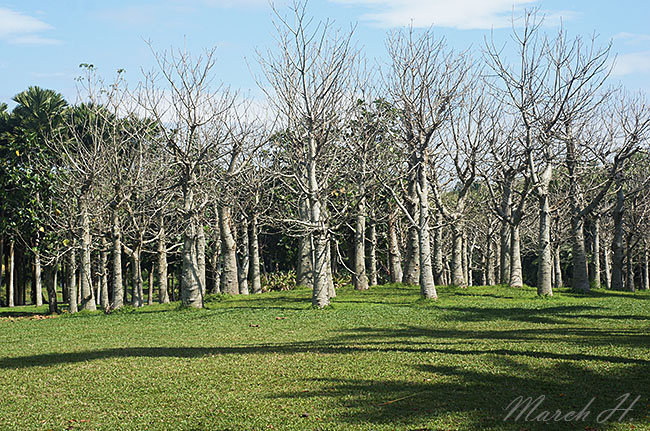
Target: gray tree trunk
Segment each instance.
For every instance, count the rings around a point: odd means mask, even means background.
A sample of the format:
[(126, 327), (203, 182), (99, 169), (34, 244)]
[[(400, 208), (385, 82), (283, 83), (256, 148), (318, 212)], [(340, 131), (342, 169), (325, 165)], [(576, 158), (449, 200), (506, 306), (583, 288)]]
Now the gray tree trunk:
[(648, 246), (646, 245), (644, 246), (643, 257), (642, 280), (642, 290), (646, 290), (650, 289), (650, 276), (649, 255)]
[(444, 281), (443, 247), (443, 239), (442, 235), (443, 217), (439, 210), (436, 214), (436, 223), (433, 236), (433, 266), (434, 280), (437, 286), (445, 284)]
[(332, 250), (332, 241), (331, 237), (328, 237), (327, 248), (327, 272), (328, 290), (328, 294), (330, 299), (336, 297), (336, 293), (335, 286), (333, 278), (333, 271)]
[(590, 285), (596, 288), (601, 288), (601, 271), (600, 248), (600, 218), (596, 216), (592, 220), (591, 240), (592, 244), (591, 247), (591, 255), (589, 273)]
[(254, 211), (249, 222), (249, 242), (250, 256), (249, 277), (251, 284), (251, 289), (253, 294), (257, 294), (262, 292), (260, 273), (260, 262), (259, 243), (257, 222), (257, 215)]
[(635, 283), (634, 261), (634, 257), (632, 247), (632, 243), (633, 239), (631, 233), (628, 233), (626, 241), (626, 276), (625, 289), (630, 292), (635, 292), (636, 288)]
[[(550, 238), (550, 214), (549, 197), (546, 190), (538, 190), (539, 214), (538, 272), (537, 287), (537, 291), (538, 295), (552, 295), (551, 273), (553, 269), (552, 266), (552, 254)], [(545, 189), (548, 187), (544, 185), (543, 188)]]
[(519, 288), (523, 287), (523, 278), (521, 257), (520, 248), (520, 227), (518, 223), (516, 224), (510, 224), (510, 274), (509, 286)]
[(197, 256), (198, 270), (199, 280), (201, 291), (201, 297), (204, 298), (206, 293), (206, 255), (205, 257), (206, 242), (204, 226), (200, 223), (197, 227), (197, 239), (196, 243), (197, 249)]
[(402, 275), (401, 258), (397, 234), (397, 230), (395, 220), (396, 216), (397, 216), (394, 210), (388, 218), (388, 241), (389, 265), (391, 281), (393, 283), (401, 283), (403, 274)]
[(419, 259), (420, 275), (419, 279), (421, 295), (426, 298), (431, 299), (437, 299), (437, 295), (433, 273), (431, 253), (431, 244), (429, 230), (429, 204), (428, 200), (429, 190), (429, 185), (427, 176), (428, 160), (428, 156), (425, 149), (418, 171), (417, 192), (419, 199)]
[(9, 307), (15, 307), (15, 245), (15, 241), (12, 237), (9, 242), (9, 255), (8, 276), (7, 301)]
[(510, 255), (510, 226), (508, 220), (511, 216), (512, 211), (511, 194), (510, 184), (508, 182), (506, 187), (504, 187), (504, 192), (502, 204), (502, 210), (507, 217), (501, 221), (500, 242), (500, 251), (499, 260), (500, 272), (499, 274), (500, 284), (509, 284), (510, 278), (510, 264), (511, 260)]
[(81, 298), (80, 309), (93, 311), (97, 309), (92, 289), (91, 251), (90, 223), (86, 199), (82, 197), (80, 200), (80, 234), (82, 243), (80, 275), (81, 289)]
[[(48, 295), (48, 308), (50, 314), (58, 314), (57, 296), (58, 268), (58, 256), (54, 261), (53, 265), (51, 269), (51, 283), (46, 288)], [(2, 256), (1, 252), (0, 256)]]
[(611, 263), (610, 252), (609, 248), (606, 247), (603, 252), (604, 257), (603, 261), (604, 267), (603, 269), (605, 281), (605, 285), (604, 287), (608, 289), (611, 289)]
[(78, 311), (77, 298), (77, 286), (76, 273), (77, 267), (76, 258), (76, 254), (73, 243), (71, 248), (68, 254), (68, 279), (67, 283), (68, 293), (67, 293), (69, 305), (69, 313), (75, 313)]
[(463, 268), (463, 227), (458, 223), (451, 223), (452, 243), (451, 270), (451, 284), (460, 287), (466, 287), (467, 285)]
[(237, 225), (238, 231), (237, 262), (239, 294), (249, 295), (248, 277), (249, 269), (249, 252), (248, 231), (247, 220), (244, 216)]
[[(312, 242), (310, 233), (307, 233), (299, 238), (299, 253), (296, 271), (297, 285), (300, 286), (313, 286), (313, 267)], [(300, 199), (300, 216), (303, 221), (310, 221), (308, 206), (308, 201), (305, 199)]]
[(493, 247), (493, 242), (491, 237), (488, 237), (486, 248), (486, 263), (485, 267), (486, 279), (486, 284), (491, 286), (495, 284), (495, 276), (493, 260), (493, 256), (494, 252)]
[(560, 245), (556, 244), (554, 248), (554, 282), (553, 286), (557, 288), (563, 287), (563, 282), (561, 265), (560, 252)]
[[(328, 269), (329, 263), (327, 257), (328, 247), (327, 234), (320, 229), (312, 234), (313, 242), (313, 276), (312, 274), (313, 286), (312, 303), (314, 307), (322, 308), (329, 305), (329, 284)], [(320, 211), (319, 205), (314, 205), (319, 208), (314, 211)]]
[(237, 269), (237, 264), (236, 243), (232, 231), (231, 208), (222, 204), (219, 208), (219, 217), (221, 241), (221, 251), (223, 262), (220, 284), (222, 293), (235, 295), (239, 293), (239, 289)]
[(150, 268), (148, 272), (148, 287), (147, 304), (149, 305), (153, 305), (153, 291), (155, 264), (154, 266), (153, 260), (150, 267)]
[(584, 234), (584, 220), (582, 216), (574, 213), (572, 216), (571, 224), (572, 236), (572, 253), (573, 275), (572, 286), (574, 290), (582, 292), (588, 292), (590, 289)]
[(131, 305), (135, 307), (141, 307), (143, 304), (143, 283), (141, 263), (141, 251), (139, 243), (132, 251), (131, 257), (132, 259), (132, 271), (133, 291)]
[(625, 198), (623, 189), (621, 176), (619, 175), (616, 182), (617, 189), (616, 192), (616, 202), (612, 216), (614, 224), (614, 233), (611, 247), (612, 251), (611, 280), (611, 289), (616, 290), (624, 290), (623, 275), (623, 263), (624, 259), (623, 240), (624, 234), (623, 225), (623, 221)]
[(40, 251), (40, 239), (37, 232), (34, 254), (34, 270), (35, 292), (36, 306), (43, 306), (42, 278), (42, 271)]
[(159, 303), (169, 303), (170, 300), (168, 290), (168, 272), (167, 253), (166, 238), (164, 224), (164, 220), (161, 215), (159, 219), (160, 229), (157, 253), (158, 251), (158, 265), (157, 267), (158, 271), (159, 295)]
[(112, 268), (113, 276), (112, 281), (113, 295), (113, 299), (111, 308), (118, 309), (122, 307), (124, 303), (124, 293), (122, 267), (122, 254), (121, 231), (119, 220), (118, 208), (112, 208)]
[[(419, 234), (418, 227), (409, 225), (406, 241), (406, 250), (404, 274), (403, 273), (404, 282), (409, 285), (418, 285), (420, 278)], [(419, 218), (417, 186), (417, 177), (413, 174), (409, 181), (409, 195), (407, 201), (407, 209), (413, 220), (419, 225), (421, 225)]]
[(108, 261), (108, 243), (105, 237), (102, 234), (101, 241), (100, 260), (101, 286), (100, 305), (104, 310), (108, 310), (110, 304), (109, 300), (108, 283), (108, 273), (107, 269)]
[(366, 273), (365, 250), (365, 230), (366, 226), (365, 203), (365, 198), (361, 197), (359, 201), (357, 209), (354, 237), (354, 286), (356, 290), (368, 290), (368, 278)]
[(371, 286), (375, 286), (378, 284), (377, 263), (376, 251), (377, 247), (377, 240), (376, 223), (372, 219), (369, 228), (369, 247), (370, 245), (369, 254), (369, 283)]

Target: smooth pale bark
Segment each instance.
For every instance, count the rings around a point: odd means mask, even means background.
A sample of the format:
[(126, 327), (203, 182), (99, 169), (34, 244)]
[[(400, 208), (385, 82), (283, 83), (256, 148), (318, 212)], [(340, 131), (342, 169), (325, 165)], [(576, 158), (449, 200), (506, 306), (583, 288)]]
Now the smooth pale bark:
[(486, 261), (485, 266), (486, 280), (486, 284), (491, 286), (495, 284), (495, 276), (493, 260), (493, 254), (494, 254), (492, 237), (489, 235), (486, 245)]
[(221, 242), (221, 252), (223, 261), (220, 284), (222, 293), (234, 295), (239, 294), (239, 287), (237, 269), (237, 264), (236, 243), (232, 231), (231, 208), (222, 204), (219, 208), (219, 219)]
[[(313, 267), (312, 276), (313, 282), (312, 301), (312, 305), (319, 308), (325, 307), (329, 305), (329, 285), (328, 268), (329, 264), (327, 256), (328, 252), (328, 241), (325, 232), (321, 229), (312, 234), (313, 242)], [(317, 211), (321, 211), (319, 207)]]
[(158, 255), (158, 260), (157, 271), (159, 287), (159, 303), (169, 303), (170, 299), (168, 289), (168, 274), (167, 251), (166, 238), (164, 224), (164, 220), (161, 216), (159, 219), (160, 230), (159, 234), (157, 251)]
[[(419, 283), (420, 275), (419, 237), (419, 230), (417, 226), (410, 225), (408, 229), (406, 241), (406, 247), (405, 264), (403, 278), (405, 283), (409, 285), (416, 285)], [(421, 223), (419, 219), (418, 199), (417, 188), (417, 179), (414, 172), (409, 180), (409, 187), (406, 208), (414, 222), (419, 226)], [(415, 171), (413, 165), (410, 170)], [(416, 157), (413, 154), (412, 158)]]
[(68, 293), (67, 293), (69, 305), (69, 313), (75, 313), (78, 311), (77, 298), (77, 288), (76, 271), (77, 267), (75, 250), (73, 245), (71, 249), (68, 254), (68, 282), (67, 280)]
[(206, 293), (206, 255), (205, 257), (206, 242), (204, 226), (200, 223), (197, 228), (197, 238), (196, 245), (197, 249), (196, 254), (197, 254), (198, 272), (200, 286), (201, 292), (201, 297), (204, 298)]
[[(550, 237), (550, 214), (549, 197), (547, 191), (538, 191), (539, 216), (538, 261), (537, 295), (553, 295), (551, 280), (552, 264), (552, 253)], [(550, 181), (550, 171), (548, 174)]]
[(354, 273), (353, 282), (356, 290), (367, 290), (369, 282), (366, 271), (365, 246), (366, 214), (365, 216), (365, 198), (361, 197), (357, 207), (357, 213), (355, 219), (354, 244)]
[(124, 305), (124, 292), (122, 266), (122, 252), (121, 229), (118, 210), (117, 208), (113, 208), (112, 213), (112, 225), (111, 229), (112, 239), (112, 284), (113, 296), (111, 308), (118, 309)]
[(376, 223), (371, 220), (369, 228), (369, 283), (371, 286), (375, 286), (378, 284), (377, 263), (377, 258), (376, 254), (377, 246), (377, 240)]
[(389, 266), (391, 281), (393, 283), (401, 283), (403, 275), (402, 271), (400, 250), (399, 249), (399, 244), (397, 235), (396, 220), (396, 214), (393, 210), (388, 220), (388, 242)]
[(572, 283), (573, 289), (582, 292), (587, 292), (590, 290), (587, 260), (585, 245), (584, 228), (584, 219), (581, 215), (573, 213), (571, 222), (573, 278)]
[(249, 253), (248, 230), (247, 221), (244, 217), (238, 224), (238, 231), (237, 264), (239, 293), (245, 295), (249, 294), (248, 276), (249, 270)]
[(466, 287), (467, 285), (465, 277), (465, 272), (463, 268), (463, 233), (462, 226), (458, 223), (450, 225), (452, 236), (452, 245), (451, 268), (451, 284), (460, 287)]
[(131, 251), (132, 273), (133, 289), (131, 305), (135, 307), (141, 307), (143, 304), (143, 283), (141, 261), (141, 252), (139, 244)]
[(249, 272), (248, 276), (251, 284), (251, 290), (254, 295), (262, 292), (260, 272), (260, 264), (259, 241), (257, 224), (258, 224), (257, 214), (253, 212), (249, 221), (249, 228), (248, 232), (249, 242), (249, 253), (250, 257), (249, 268)]
[(437, 295), (433, 273), (431, 254), (431, 244), (429, 230), (429, 204), (428, 200), (429, 190), (429, 185), (427, 176), (428, 160), (428, 156), (425, 149), (418, 171), (417, 192), (419, 199), (419, 259), (420, 275), (419, 279), (421, 295), (425, 298), (432, 299), (437, 299)]
[(437, 285), (444, 285), (444, 275), (443, 252), (443, 242), (442, 233), (443, 217), (439, 210), (436, 214), (436, 224), (433, 230), (433, 266), (434, 280)]
[(523, 287), (523, 277), (520, 247), (520, 229), (519, 224), (510, 224), (510, 276), (509, 285), (512, 287), (519, 288)]
[(8, 272), (7, 298), (9, 307), (15, 307), (15, 272), (16, 274), (15, 266), (15, 241), (12, 237), (9, 242)]
[(80, 276), (81, 292), (81, 296), (80, 309), (93, 311), (96, 310), (96, 305), (92, 287), (91, 254), (90, 222), (89, 218), (87, 202), (84, 198), (80, 198), (80, 216), (81, 256)]
[(36, 306), (43, 306), (42, 278), (42, 271), (40, 251), (40, 239), (38, 233), (37, 233), (35, 241), (34, 260), (34, 282), (35, 300)]
[(611, 248), (612, 252), (611, 279), (611, 289), (616, 290), (624, 290), (623, 273), (624, 249), (623, 241), (624, 239), (623, 218), (625, 207), (625, 197), (622, 184), (623, 180), (620, 175), (617, 175), (616, 186), (616, 201), (612, 215), (614, 226), (614, 233)]
[[(299, 238), (299, 246), (298, 261), (296, 266), (297, 284), (299, 286), (313, 286), (313, 267), (312, 242), (310, 234), (306, 234)], [(308, 201), (304, 198), (300, 200), (300, 216), (303, 221), (309, 221)]]
[(108, 273), (107, 269), (108, 259), (108, 243), (105, 237), (103, 235), (101, 238), (100, 263), (100, 268), (101, 280), (100, 287), (101, 291), (100, 296), (100, 304), (103, 309), (106, 310), (109, 308), (110, 304), (109, 300), (108, 283)]
[(590, 285), (594, 288), (601, 288), (601, 271), (600, 248), (600, 217), (595, 216), (592, 221), (591, 232), (591, 255), (589, 271), (589, 279)]
[(606, 247), (603, 252), (604, 257), (603, 260), (604, 267), (603, 269), (605, 281), (605, 285), (604, 287), (608, 289), (611, 289), (611, 263), (610, 250)]
[[(499, 270), (499, 278), (501, 284), (508, 284), (510, 280), (510, 264), (511, 260), (510, 255), (510, 224), (504, 219), (501, 223), (500, 239)], [(510, 215), (511, 213), (510, 203), (507, 207), (507, 214)]]

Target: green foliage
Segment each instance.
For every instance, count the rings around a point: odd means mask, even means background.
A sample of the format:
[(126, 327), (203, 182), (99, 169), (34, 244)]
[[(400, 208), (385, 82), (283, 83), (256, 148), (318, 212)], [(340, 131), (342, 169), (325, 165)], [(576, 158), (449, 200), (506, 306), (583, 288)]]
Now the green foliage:
[(274, 291), (288, 291), (294, 289), (296, 286), (296, 274), (292, 269), (291, 271), (272, 273), (261, 274), (261, 284), (263, 292)]

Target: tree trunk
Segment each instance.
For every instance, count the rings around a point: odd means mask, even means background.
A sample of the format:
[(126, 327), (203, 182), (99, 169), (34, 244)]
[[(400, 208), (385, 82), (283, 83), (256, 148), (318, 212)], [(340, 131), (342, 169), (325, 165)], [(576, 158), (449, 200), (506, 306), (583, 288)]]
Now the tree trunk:
[(201, 298), (204, 298), (206, 293), (206, 259), (205, 255), (206, 243), (205, 232), (203, 224), (198, 224), (197, 229), (197, 238), (196, 245), (197, 265), (200, 288), (201, 294)]
[(78, 311), (77, 298), (77, 292), (76, 269), (77, 269), (75, 248), (74, 250), (74, 243), (68, 254), (68, 278), (67, 285), (68, 289), (69, 313), (75, 313)]
[(365, 230), (366, 226), (365, 205), (365, 198), (361, 197), (359, 201), (357, 209), (354, 237), (354, 278), (353, 282), (356, 290), (368, 290), (368, 278), (366, 273), (365, 250)]
[(642, 290), (646, 290), (650, 289), (650, 276), (649, 257), (649, 253), (647, 244), (644, 245), (643, 256), (642, 281)]
[(371, 220), (369, 228), (369, 236), (370, 234), (369, 243), (370, 248), (369, 251), (369, 283), (371, 286), (375, 286), (378, 284), (377, 263), (376, 251), (377, 249), (377, 239), (376, 224), (374, 220)]
[(623, 275), (623, 262), (624, 258), (623, 241), (624, 232), (623, 227), (623, 221), (625, 198), (622, 184), (623, 180), (620, 175), (617, 175), (616, 184), (617, 188), (616, 193), (616, 202), (612, 216), (614, 224), (614, 233), (611, 247), (612, 251), (611, 284), (611, 289), (616, 290), (624, 290)]
[(312, 273), (313, 286), (312, 303), (314, 307), (322, 308), (329, 305), (329, 288), (328, 269), (329, 263), (327, 257), (327, 251), (328, 247), (326, 234), (322, 228), (313, 233), (313, 275)]
[(539, 212), (538, 265), (538, 270), (537, 291), (538, 295), (552, 295), (551, 273), (552, 269), (552, 253), (550, 239), (550, 215), (549, 198), (548, 193), (545, 191), (538, 191)]
[(331, 237), (328, 236), (327, 247), (327, 275), (328, 291), (328, 295), (330, 299), (336, 297), (336, 292), (333, 277), (333, 269), (335, 261), (332, 260), (332, 252), (331, 248), (332, 246), (332, 242)]
[[(310, 234), (305, 234), (299, 238), (299, 252), (297, 266), (297, 286), (313, 286), (313, 269), (312, 242)], [(303, 221), (309, 221), (310, 219), (308, 207), (308, 203), (306, 199), (300, 199), (300, 216)]]
[(554, 282), (553, 286), (557, 288), (563, 287), (563, 281), (561, 264), (560, 251), (560, 245), (556, 244), (554, 247)]
[(91, 252), (90, 222), (89, 218), (87, 202), (84, 196), (80, 200), (80, 212), (81, 222), (80, 232), (82, 247), (80, 274), (81, 290), (81, 298), (80, 309), (93, 311), (97, 309), (92, 289)]
[(444, 281), (443, 246), (442, 228), (443, 224), (443, 217), (439, 210), (436, 214), (436, 224), (434, 228), (433, 249), (433, 265), (434, 281), (436, 285), (441, 285), (445, 284)]
[(16, 274), (15, 265), (15, 241), (12, 237), (9, 242), (9, 261), (8, 270), (7, 299), (9, 307), (15, 307), (15, 272)]
[(103, 235), (101, 238), (100, 265), (101, 281), (100, 285), (101, 287), (100, 305), (106, 311), (109, 307), (108, 278), (107, 263), (108, 265), (108, 243), (105, 237)]
[(239, 294), (249, 295), (248, 277), (249, 269), (249, 251), (248, 232), (247, 219), (243, 216), (237, 226), (238, 230), (237, 263)]
[(509, 285), (512, 287), (519, 288), (523, 287), (523, 278), (521, 257), (520, 250), (520, 227), (518, 223), (510, 225), (510, 276)]
[(154, 265), (153, 260), (150, 267), (150, 268), (148, 272), (148, 297), (147, 304), (149, 305), (153, 305), (153, 293), (154, 275), (153, 277), (154, 271)]
[(582, 216), (574, 214), (572, 217), (571, 225), (572, 235), (572, 253), (573, 275), (572, 285), (573, 289), (582, 292), (589, 292), (590, 288), (585, 246), (584, 229), (584, 220)]
[(167, 251), (166, 238), (164, 224), (164, 220), (161, 215), (159, 219), (160, 229), (158, 244), (158, 267), (159, 299), (159, 303), (169, 303), (170, 300), (168, 290), (168, 274)]
[(611, 279), (612, 281), (611, 272), (611, 265), (610, 250), (606, 247), (603, 252), (604, 275), (605, 281), (605, 288), (609, 289), (613, 288), (611, 286)]
[(460, 287), (466, 287), (465, 274), (463, 268), (463, 229), (459, 222), (457, 221), (451, 224), (452, 242), (451, 273), (451, 281), (452, 285)]
[[(508, 221), (504, 220), (501, 222), (500, 241), (499, 270), (500, 270), (499, 274), (500, 284), (509, 284), (511, 275), (510, 272), (510, 264), (511, 260), (510, 253), (510, 226)], [(508, 213), (510, 213), (509, 209)]]
[(495, 275), (493, 261), (493, 253), (494, 255), (492, 237), (488, 236), (486, 248), (486, 263), (485, 267), (486, 279), (486, 284), (490, 286), (495, 285)]
[[(419, 237), (419, 226), (421, 223), (419, 220), (418, 201), (417, 186), (417, 179), (414, 173), (409, 180), (409, 195), (407, 201), (407, 209), (413, 220), (417, 223), (418, 227), (409, 225), (407, 236), (404, 275), (404, 282), (409, 285), (418, 285), (420, 276)], [(416, 169), (412, 168), (413, 172)]]
[(419, 198), (419, 256), (420, 278), (419, 277), (421, 295), (426, 298), (431, 299), (437, 299), (437, 294), (433, 274), (431, 254), (431, 245), (429, 231), (429, 203), (428, 201), (429, 187), (427, 175), (428, 161), (428, 156), (425, 149), (419, 166), (418, 173), (417, 194)]
[(46, 286), (46, 289), (48, 293), (48, 310), (49, 314), (58, 314), (57, 299), (57, 293), (56, 288), (57, 284), (58, 262), (58, 258), (55, 258), (55, 260), (51, 270), (51, 283)]
[(132, 257), (132, 269), (133, 291), (132, 300), (131, 305), (135, 307), (141, 307), (143, 304), (143, 283), (141, 261), (141, 247), (139, 243), (133, 250), (131, 257)]
[(260, 262), (259, 243), (257, 222), (258, 223), (257, 215), (253, 210), (249, 223), (249, 229), (248, 233), (249, 237), (249, 252), (250, 256), (249, 271), (249, 277), (251, 284), (251, 289), (253, 294), (257, 294), (262, 292), (260, 273)]
[(34, 284), (35, 300), (36, 306), (43, 306), (42, 280), (42, 271), (40, 251), (40, 239), (38, 233), (37, 233), (35, 241), (34, 260)]
[(389, 265), (391, 281), (393, 283), (401, 283), (403, 274), (402, 275), (401, 259), (397, 234), (397, 230), (395, 221), (397, 215), (395, 211), (393, 211), (388, 218), (388, 227)]
[(239, 294), (239, 289), (237, 269), (236, 243), (232, 233), (231, 208), (222, 204), (219, 208), (219, 217), (221, 241), (221, 251), (223, 262), (220, 285), (222, 293), (229, 294)]
[(601, 280), (600, 273), (601, 275), (600, 252), (600, 218), (596, 216), (592, 220), (591, 239), (591, 255), (589, 273), (590, 285), (594, 288), (601, 288)]
[(124, 304), (124, 292), (122, 268), (122, 254), (121, 231), (118, 208), (112, 208), (112, 225), (111, 229), (112, 237), (112, 284), (113, 298), (111, 308), (114, 309), (120, 309)]
[(635, 292), (636, 288), (635, 287), (634, 256), (633, 255), (632, 244), (633, 238), (631, 233), (628, 233), (626, 240), (626, 278), (625, 289), (630, 292)]

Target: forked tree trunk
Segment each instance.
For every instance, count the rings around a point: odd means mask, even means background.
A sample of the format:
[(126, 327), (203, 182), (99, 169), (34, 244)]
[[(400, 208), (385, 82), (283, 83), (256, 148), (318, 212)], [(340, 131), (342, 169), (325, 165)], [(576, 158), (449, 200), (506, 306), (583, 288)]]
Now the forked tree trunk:
[(254, 295), (262, 292), (260, 273), (260, 260), (259, 243), (257, 222), (258, 224), (257, 215), (254, 211), (249, 222), (249, 229), (248, 233), (249, 237), (250, 262), (249, 269), (249, 277), (251, 285), (251, 290)]
[(403, 274), (402, 275), (401, 258), (397, 234), (396, 221), (396, 213), (394, 210), (389, 217), (388, 222), (388, 241), (389, 265), (391, 281), (393, 283), (401, 283)]
[(239, 293), (239, 289), (237, 269), (236, 243), (232, 231), (231, 208), (224, 205), (219, 205), (219, 218), (221, 241), (221, 251), (223, 262), (220, 285), (222, 293), (235, 295)]
[(378, 284), (377, 263), (377, 258), (376, 254), (377, 246), (377, 240), (376, 223), (372, 219), (369, 228), (369, 247), (370, 245), (369, 254), (369, 283), (371, 286), (375, 286)]

